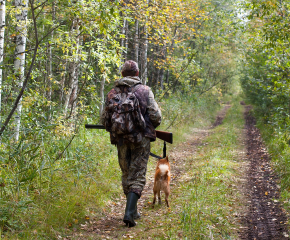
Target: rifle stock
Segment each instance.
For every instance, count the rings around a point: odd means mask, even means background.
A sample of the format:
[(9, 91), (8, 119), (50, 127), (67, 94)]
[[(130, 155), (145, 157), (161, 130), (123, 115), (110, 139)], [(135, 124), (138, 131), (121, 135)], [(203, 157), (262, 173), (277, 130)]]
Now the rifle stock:
[[(156, 130), (156, 137), (162, 140), (172, 144), (173, 142), (173, 134), (169, 132), (162, 131)], [(97, 125), (89, 124), (85, 124), (85, 128), (90, 129), (105, 129), (105, 126), (103, 125)]]

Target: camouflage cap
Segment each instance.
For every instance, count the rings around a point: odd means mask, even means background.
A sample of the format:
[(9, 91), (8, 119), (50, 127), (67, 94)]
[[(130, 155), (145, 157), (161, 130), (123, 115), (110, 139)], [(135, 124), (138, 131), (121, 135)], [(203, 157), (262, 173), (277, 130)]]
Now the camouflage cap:
[(135, 76), (137, 72), (139, 72), (138, 64), (134, 61), (133, 60), (129, 60), (127, 61), (123, 64), (122, 71), (121, 71), (123, 76), (125, 77), (126, 76)]

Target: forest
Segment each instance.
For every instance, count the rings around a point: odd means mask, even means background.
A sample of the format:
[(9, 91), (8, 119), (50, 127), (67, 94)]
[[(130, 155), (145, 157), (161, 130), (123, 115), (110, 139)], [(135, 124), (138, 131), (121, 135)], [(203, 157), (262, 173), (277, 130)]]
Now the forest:
[[(138, 63), (141, 82), (150, 87), (162, 112), (162, 124), (158, 129), (174, 133), (174, 144), (168, 146), (169, 158), (179, 144), (184, 145), (185, 138), (191, 130), (210, 126), (225, 105), (231, 104), (229, 116), (233, 118), (224, 122), (229, 128), (220, 130), (220, 137), (209, 136), (215, 143), (213, 149), (223, 148), (220, 153), (199, 152), (198, 158), (207, 158), (217, 153), (219, 158), (235, 159), (237, 149), (242, 152), (243, 111), (239, 101), (252, 106), (252, 112), (272, 160), (271, 165), (279, 178), (280, 199), (287, 217), (290, 213), (290, 149), (290, 90), (289, 72), (290, 2), (286, 0), (240, 0), (79, 0), (0, 0), (0, 232), (0, 239), (121, 239), (126, 238), (143, 239), (237, 239), (238, 229), (243, 222), (236, 220), (244, 203), (237, 199), (240, 193), (224, 192), (227, 199), (219, 208), (198, 208), (221, 200), (212, 194), (206, 195), (207, 182), (214, 181), (213, 166), (205, 175), (199, 168), (209, 164), (208, 160), (193, 158), (194, 164), (189, 172), (192, 181), (176, 182), (175, 202), (178, 208), (166, 211), (164, 205), (157, 211), (165, 211), (166, 227), (152, 227), (152, 238), (146, 236), (146, 219), (136, 228), (145, 233), (127, 232), (122, 228), (115, 238), (99, 227), (93, 228), (94, 223), (108, 214), (110, 204), (116, 206), (122, 194), (116, 148), (110, 144), (109, 134), (104, 130), (85, 130), (85, 124), (100, 124), (100, 115), (103, 110), (106, 95), (121, 76), (121, 67), (125, 60), (133, 60)], [(212, 192), (230, 191), (231, 186), (237, 186), (239, 181), (235, 179), (222, 190), (224, 183), (233, 178), (231, 171), (239, 172), (237, 164), (232, 162), (233, 171), (219, 165), (219, 174), (225, 174), (225, 179), (212, 183)], [(151, 147), (151, 151), (158, 154), (162, 152), (163, 143), (158, 139)], [(177, 199), (177, 195), (184, 195), (183, 189), (193, 194), (187, 199)], [(154, 214), (146, 208), (149, 203), (144, 203), (143, 214)], [(149, 167), (154, 169), (156, 160), (151, 160)], [(219, 140), (228, 137), (227, 141), (223, 143)]]

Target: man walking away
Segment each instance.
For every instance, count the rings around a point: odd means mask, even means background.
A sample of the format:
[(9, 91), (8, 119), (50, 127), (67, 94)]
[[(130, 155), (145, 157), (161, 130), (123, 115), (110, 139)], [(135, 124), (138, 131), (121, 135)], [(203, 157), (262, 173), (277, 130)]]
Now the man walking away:
[(140, 197), (146, 182), (146, 176), (147, 166), (150, 150), (150, 142), (156, 141), (156, 135), (155, 128), (161, 124), (161, 112), (154, 98), (153, 91), (147, 86), (143, 85), (139, 77), (139, 70), (136, 62), (130, 60), (125, 62), (122, 68), (122, 78), (115, 82), (115, 86), (107, 95), (104, 110), (101, 117), (101, 120), (106, 129), (110, 134), (111, 143), (117, 145), (119, 163), (122, 173), (122, 185), (124, 193), (127, 198), (125, 213), (123, 220), (127, 226), (132, 227), (136, 225), (134, 219), (141, 217), (137, 210), (137, 202)]

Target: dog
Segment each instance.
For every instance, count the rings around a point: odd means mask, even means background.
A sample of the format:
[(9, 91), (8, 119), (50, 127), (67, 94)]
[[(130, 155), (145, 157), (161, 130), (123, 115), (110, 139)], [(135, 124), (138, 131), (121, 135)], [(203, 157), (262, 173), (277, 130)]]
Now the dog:
[(170, 190), (170, 165), (168, 159), (168, 157), (165, 158), (161, 159), (157, 162), (157, 164), (155, 174), (153, 191), (154, 195), (153, 204), (153, 208), (156, 201), (156, 196), (158, 193), (158, 201), (160, 205), (161, 203), (161, 190), (164, 191), (165, 195), (165, 199), (167, 206), (168, 207), (169, 207), (168, 196), (169, 198)]

